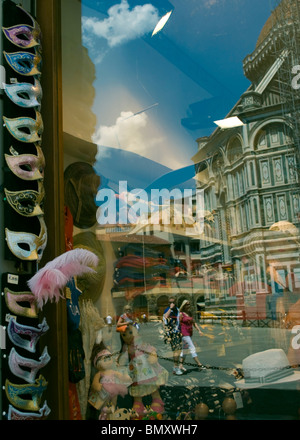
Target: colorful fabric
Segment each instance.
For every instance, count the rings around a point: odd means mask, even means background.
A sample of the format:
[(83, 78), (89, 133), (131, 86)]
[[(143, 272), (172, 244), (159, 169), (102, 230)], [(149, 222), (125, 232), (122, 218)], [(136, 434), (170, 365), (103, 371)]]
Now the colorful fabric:
[(75, 384), (69, 382), (69, 387), (68, 391), (69, 399), (69, 419), (72, 420), (82, 420), (81, 410), (78, 396), (77, 389)]
[(182, 312), (181, 318), (180, 321), (181, 332), (183, 336), (192, 336), (193, 334), (193, 322), (194, 322), (193, 318), (186, 314), (187, 313)]
[(129, 360), (129, 374), (132, 380), (132, 384), (129, 388), (129, 394), (134, 397), (140, 397), (152, 394), (154, 392), (162, 385), (166, 385), (168, 378), (168, 372), (161, 366), (157, 362), (153, 363), (149, 361), (149, 356), (156, 352), (155, 348), (148, 344), (144, 344), (139, 342), (135, 343), (133, 341), (133, 344), (126, 346), (128, 350)]

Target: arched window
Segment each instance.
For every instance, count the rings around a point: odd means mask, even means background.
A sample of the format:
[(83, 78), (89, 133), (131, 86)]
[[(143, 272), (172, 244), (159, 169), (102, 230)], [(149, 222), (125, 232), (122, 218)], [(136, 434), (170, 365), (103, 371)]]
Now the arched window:
[(237, 137), (233, 137), (229, 142), (227, 148), (227, 158), (231, 166), (232, 162), (233, 163), (242, 156), (243, 152), (242, 145), (240, 139)]
[(285, 124), (278, 122), (273, 122), (261, 128), (256, 135), (254, 142), (254, 149), (256, 150), (276, 147), (292, 143), (292, 136), (291, 129)]

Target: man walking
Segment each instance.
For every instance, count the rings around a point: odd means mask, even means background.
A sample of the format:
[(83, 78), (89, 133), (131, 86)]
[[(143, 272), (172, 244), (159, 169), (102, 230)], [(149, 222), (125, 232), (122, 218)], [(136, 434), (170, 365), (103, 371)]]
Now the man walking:
[(180, 375), (184, 374), (179, 367), (179, 359), (182, 347), (182, 337), (180, 329), (179, 316), (179, 310), (176, 305), (176, 301), (174, 297), (169, 298), (169, 306), (165, 310), (163, 315), (163, 319), (165, 334), (165, 343), (169, 342), (173, 353), (174, 366), (173, 369), (173, 374)]

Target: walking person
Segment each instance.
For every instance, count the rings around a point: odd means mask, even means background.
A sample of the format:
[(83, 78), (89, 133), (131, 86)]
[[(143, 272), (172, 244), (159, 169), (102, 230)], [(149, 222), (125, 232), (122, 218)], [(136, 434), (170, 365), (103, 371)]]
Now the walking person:
[(132, 309), (130, 305), (125, 305), (123, 311), (123, 313), (119, 318), (116, 325), (117, 331), (124, 331), (119, 329), (122, 328), (127, 325), (135, 323), (134, 322), (132, 311)]
[(180, 356), (180, 363), (179, 367), (181, 371), (186, 371), (183, 365), (186, 355), (187, 351), (189, 351), (192, 357), (200, 369), (203, 369), (204, 367), (198, 358), (194, 344), (192, 340), (193, 330), (194, 326), (202, 337), (203, 334), (200, 328), (192, 316), (191, 311), (190, 303), (188, 300), (184, 300), (180, 307), (179, 312), (179, 318), (182, 336), (182, 350)]
[(182, 344), (182, 337), (180, 329), (179, 314), (179, 310), (176, 305), (176, 301), (174, 297), (169, 298), (169, 306), (165, 310), (163, 315), (163, 319), (165, 334), (165, 343), (170, 343), (171, 349), (173, 353), (173, 362), (174, 360), (173, 374), (182, 375), (183, 373), (179, 367), (179, 360)]

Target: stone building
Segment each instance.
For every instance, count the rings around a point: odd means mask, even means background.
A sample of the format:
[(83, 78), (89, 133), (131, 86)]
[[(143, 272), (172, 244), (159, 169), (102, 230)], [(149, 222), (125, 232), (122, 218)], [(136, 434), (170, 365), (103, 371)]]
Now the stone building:
[[(198, 184), (205, 192), (205, 208), (214, 212), (214, 221), (206, 226), (205, 236), (200, 245), (200, 261), (218, 268), (232, 277), (229, 295), (237, 296), (238, 310), (246, 312), (248, 318), (264, 317), (268, 315), (270, 294), (281, 293), (287, 289), (293, 293), (299, 286), (300, 265), (299, 258), (299, 168), (297, 124), (297, 92), (293, 86), (293, 67), (297, 62), (297, 51), (294, 47), (294, 35), (298, 35), (299, 20), (294, 10), (299, 5), (294, 1), (282, 3), (272, 14), (262, 30), (254, 51), (243, 60), (244, 75), (252, 82), (225, 119), (238, 117), (242, 124), (226, 128), (219, 127), (208, 137), (198, 139), (198, 153), (193, 157), (196, 167)], [(217, 302), (226, 298), (229, 292), (221, 288)], [(207, 292), (206, 303), (214, 303)]]

